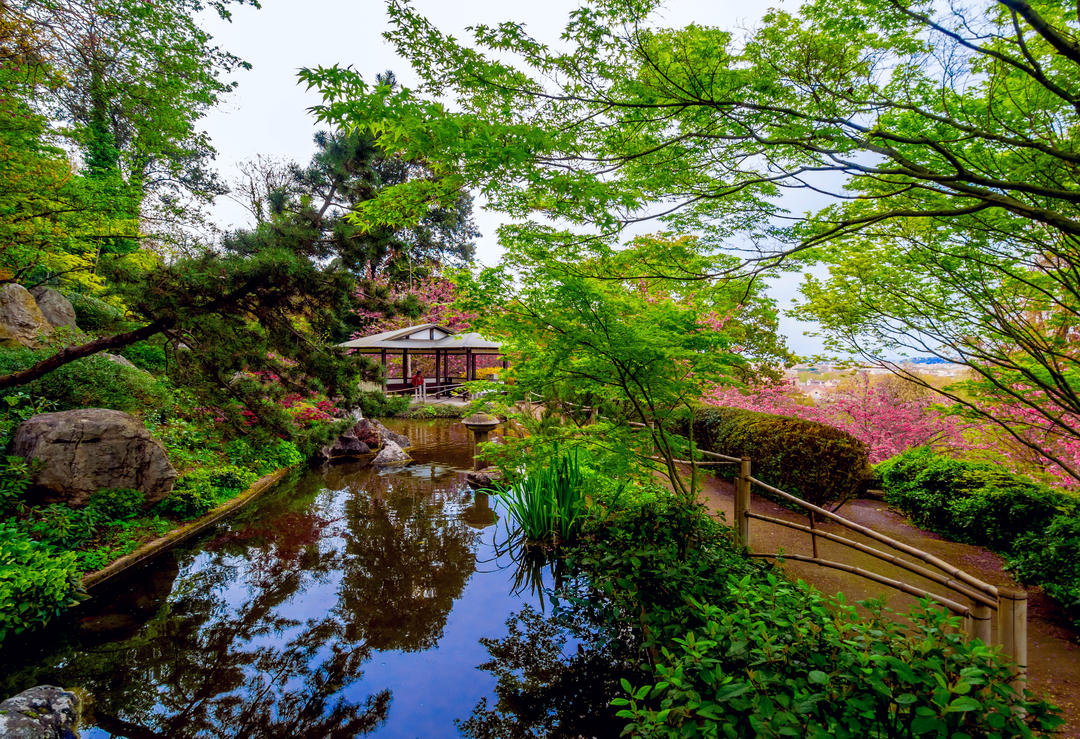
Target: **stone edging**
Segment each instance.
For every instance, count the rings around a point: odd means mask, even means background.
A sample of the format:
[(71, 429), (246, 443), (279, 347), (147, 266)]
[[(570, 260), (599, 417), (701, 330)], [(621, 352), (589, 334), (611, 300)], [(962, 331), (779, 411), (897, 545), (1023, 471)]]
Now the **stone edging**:
[(164, 550), (177, 544), (210, 526), (260, 495), (284, 477), (293, 468), (282, 468), (261, 477), (240, 494), (216, 507), (201, 517), (141, 546), (133, 552), (118, 559), (101, 569), (87, 574), (82, 578), (82, 587), (87, 590), (95, 587)]

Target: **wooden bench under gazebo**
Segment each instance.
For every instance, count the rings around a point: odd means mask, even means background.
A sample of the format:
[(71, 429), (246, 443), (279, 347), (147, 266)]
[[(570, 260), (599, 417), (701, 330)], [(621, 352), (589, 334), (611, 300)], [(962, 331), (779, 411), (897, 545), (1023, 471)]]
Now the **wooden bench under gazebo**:
[[(500, 345), (486, 339), (476, 332), (459, 333), (439, 324), (429, 323), (374, 334), (345, 342), (338, 345), (365, 355), (378, 355), (386, 373), (386, 392), (401, 392), (412, 388), (411, 381), (414, 369), (412, 359), (418, 357), (433, 357), (434, 375), (425, 377), (424, 395), (436, 395), (444, 393), (466, 381), (476, 379), (477, 360), (482, 357), (501, 357)], [(392, 375), (393, 369), (401, 369), (399, 378)], [(451, 362), (452, 358), (463, 357), (464, 362)], [(391, 361), (399, 356), (400, 361)]]

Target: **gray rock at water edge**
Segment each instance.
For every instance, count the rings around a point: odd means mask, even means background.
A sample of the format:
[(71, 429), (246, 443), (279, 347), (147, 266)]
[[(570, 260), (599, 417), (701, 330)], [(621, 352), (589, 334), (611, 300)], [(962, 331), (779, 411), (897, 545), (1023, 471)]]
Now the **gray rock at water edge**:
[(387, 440), (372, 462), (375, 467), (385, 467), (405, 465), (412, 461), (411, 457), (406, 453), (402, 449), (398, 444), (391, 440)]
[(328, 461), (350, 459), (354, 459), (371, 453), (371, 449), (365, 442), (360, 440), (352, 430), (348, 430), (336, 439), (332, 445), (323, 448), (322, 455)]
[(492, 488), (495, 484), (502, 481), (502, 474), (500, 470), (496, 469), (470, 470), (466, 475), (466, 483), (472, 488), (477, 490), (488, 489)]
[(51, 333), (52, 327), (38, 306), (32, 294), (22, 286), (14, 283), (8, 283), (0, 287), (0, 346), (38, 348), (40, 344), (39, 337)]
[(54, 686), (40, 685), (24, 691), (0, 703), (0, 737), (7, 739), (66, 739), (73, 738), (78, 725), (81, 705), (78, 697), (73, 693)]
[(49, 324), (54, 327), (63, 327), (76, 328), (76, 314), (70, 301), (58, 291), (52, 288), (40, 285), (30, 290), (30, 291), (38, 307)]
[(390, 430), (378, 420), (370, 421), (378, 432), (380, 439), (384, 442), (391, 441), (403, 449), (407, 449), (412, 447), (412, 442), (407, 436)]
[(101, 489), (130, 488), (142, 491), (148, 504), (165, 497), (172, 489), (177, 473), (170, 464), (164, 449), (139, 420), (121, 411), (90, 408), (36, 415), (25, 421), (16, 430), (11, 452), (29, 461), (41, 460), (32, 480), (35, 486), (46, 491), (46, 499), (55, 499), (77, 506), (88, 502), (91, 494)]

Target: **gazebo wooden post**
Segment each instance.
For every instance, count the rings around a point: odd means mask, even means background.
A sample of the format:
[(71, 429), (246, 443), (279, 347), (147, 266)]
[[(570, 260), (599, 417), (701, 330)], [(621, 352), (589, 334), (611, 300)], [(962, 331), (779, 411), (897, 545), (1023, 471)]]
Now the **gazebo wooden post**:
[(475, 380), (475, 360), (471, 349), (466, 349), (466, 380), (469, 381)]
[(409, 350), (407, 349), (402, 349), (402, 373), (403, 383), (407, 386), (411, 376)]
[(381, 364), (384, 371), (383, 387), (385, 392), (389, 379), (389, 369), (387, 366), (387, 353), (385, 349), (380, 351), (381, 357)]
[(439, 349), (435, 349), (435, 359), (434, 364), (435, 376), (434, 378), (436, 388), (441, 385), (440, 378), (440, 364), (441, 352)]

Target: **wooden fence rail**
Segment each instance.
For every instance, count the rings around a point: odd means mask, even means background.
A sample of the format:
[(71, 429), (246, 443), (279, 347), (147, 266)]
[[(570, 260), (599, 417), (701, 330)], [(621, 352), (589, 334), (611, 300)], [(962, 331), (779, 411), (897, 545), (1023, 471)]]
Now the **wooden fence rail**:
[[(989, 584), (936, 556), (850, 520), (753, 477), (750, 457), (737, 457), (691, 448), (691, 460), (673, 460), (681, 464), (702, 465), (739, 464), (739, 471), (735, 481), (734, 524), (736, 538), (752, 557), (777, 558), (779, 553), (753, 552), (750, 523), (752, 519), (807, 532), (811, 539), (813, 556), (784, 554), (783, 558), (847, 572), (920, 598), (929, 598), (964, 618), (964, 629), (969, 636), (991, 645), (996, 621), (998, 641), (1004, 654), (1014, 660), (1017, 670), (1014, 684), (1021, 690), (1026, 682), (1027, 662), (1027, 592), (1023, 589)], [(916, 585), (849, 564), (821, 558), (817, 551), (820, 538), (868, 555), (947, 588), (960, 599), (955, 599), (934, 593)], [(805, 511), (810, 523), (806, 526), (751, 511), (752, 490), (755, 486)], [(836, 523), (921, 562), (927, 567), (882, 550), (817, 528), (818, 517)], [(595, 408), (561, 401), (562, 405), (589, 412), (594, 420), (598, 417)], [(652, 428), (653, 423), (627, 422), (632, 427), (642, 429)], [(694, 461), (695, 454), (713, 458), (714, 462)]]
[[(742, 457), (735, 487), (734, 522), (737, 540), (752, 557), (778, 558), (780, 553), (754, 552), (750, 523), (754, 519), (806, 532), (811, 538), (813, 555), (783, 554), (784, 559), (845, 571), (917, 597), (931, 599), (964, 618), (964, 629), (970, 637), (992, 644), (994, 621), (997, 626), (997, 640), (1005, 654), (1015, 662), (1017, 669), (1015, 683), (1021, 689), (1026, 681), (1027, 657), (1027, 592), (1021, 588), (1000, 587), (984, 582), (938, 557), (808, 502), (753, 477), (750, 458)], [(958, 600), (938, 594), (912, 584), (845, 563), (821, 558), (818, 554), (817, 538), (833, 542), (868, 555), (945, 587), (963, 600)], [(776, 497), (806, 511), (810, 524), (803, 525), (754, 512), (751, 508), (754, 485)], [(938, 572), (889, 552), (816, 528), (817, 517), (824, 518), (861, 534), (935, 568)]]

